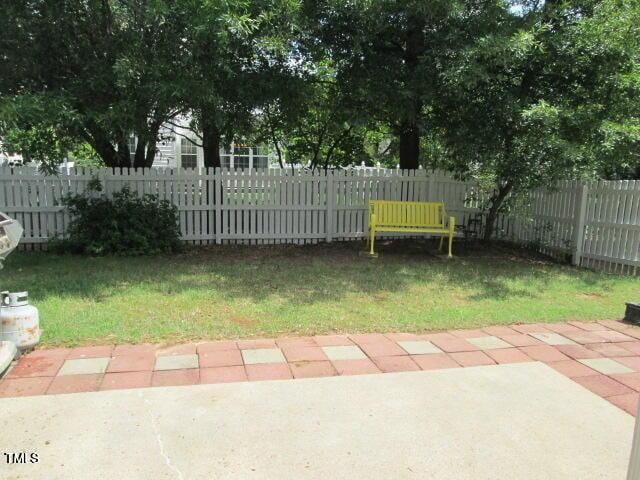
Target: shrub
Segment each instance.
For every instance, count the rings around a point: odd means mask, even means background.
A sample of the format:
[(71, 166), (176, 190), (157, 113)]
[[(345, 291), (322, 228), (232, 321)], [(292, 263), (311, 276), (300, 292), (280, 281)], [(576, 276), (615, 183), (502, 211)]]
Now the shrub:
[(168, 201), (158, 201), (157, 196), (147, 194), (141, 198), (131, 192), (129, 188), (125, 187), (110, 198), (101, 193), (102, 189), (99, 180), (91, 181), (88, 191), (83, 194), (69, 194), (60, 201), (69, 211), (71, 218), (65, 237), (51, 241), (51, 249), (64, 252), (93, 255), (122, 255), (126, 256), (149, 255), (178, 251), (181, 247), (177, 208)]

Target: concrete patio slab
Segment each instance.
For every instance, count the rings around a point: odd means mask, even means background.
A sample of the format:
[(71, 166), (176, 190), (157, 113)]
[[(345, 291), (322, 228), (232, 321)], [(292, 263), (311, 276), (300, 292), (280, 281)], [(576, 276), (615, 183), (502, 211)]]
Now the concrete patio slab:
[(5, 450), (37, 452), (41, 462), (34, 464), (3, 465), (3, 475), (10, 478), (40, 478), (91, 479), (103, 478), (254, 479), (288, 478), (305, 479), (348, 478), (358, 479), (421, 478), (467, 480), (528, 478), (561, 480), (622, 479), (626, 473), (634, 422), (631, 416), (545, 365), (535, 362), (474, 368), (300, 380), (234, 383), (0, 399), (0, 442)]

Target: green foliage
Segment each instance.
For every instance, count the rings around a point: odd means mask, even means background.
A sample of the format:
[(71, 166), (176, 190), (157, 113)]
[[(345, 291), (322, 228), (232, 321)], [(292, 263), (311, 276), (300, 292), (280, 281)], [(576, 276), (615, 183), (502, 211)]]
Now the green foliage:
[(88, 255), (114, 255), (129, 256), (150, 255), (180, 251), (181, 247), (177, 213), (177, 207), (167, 201), (159, 201), (156, 195), (146, 195), (141, 198), (133, 193), (126, 187), (109, 198), (101, 193), (100, 181), (93, 181), (86, 194), (70, 194), (62, 200), (62, 204), (67, 208), (71, 216), (66, 238), (54, 240), (51, 244), (54, 251)]
[(105, 166), (104, 162), (90, 144), (86, 143), (81, 143), (74, 146), (74, 148), (69, 152), (68, 157), (70, 161), (73, 161), (76, 167), (103, 167)]

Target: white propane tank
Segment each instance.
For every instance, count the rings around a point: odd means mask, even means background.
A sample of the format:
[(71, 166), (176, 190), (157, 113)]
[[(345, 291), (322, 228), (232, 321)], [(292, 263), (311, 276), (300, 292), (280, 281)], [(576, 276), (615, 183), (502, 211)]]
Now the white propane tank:
[(22, 292), (10, 293), (8, 292), (0, 292), (1, 303), (0, 308), (0, 340), (8, 341), (14, 343), (19, 350), (22, 351), (35, 346), (39, 341), (42, 332), (39, 327), (39, 316), (37, 308), (28, 304), (28, 292)]

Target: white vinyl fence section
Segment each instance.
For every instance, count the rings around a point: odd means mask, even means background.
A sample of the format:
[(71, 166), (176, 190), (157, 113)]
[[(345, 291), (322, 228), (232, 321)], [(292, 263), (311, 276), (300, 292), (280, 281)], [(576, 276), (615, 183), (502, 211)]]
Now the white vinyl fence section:
[(590, 183), (574, 182), (561, 182), (552, 188), (537, 190), (531, 193), (520, 207), (518, 215), (510, 219), (507, 238), (518, 243), (529, 244), (548, 254), (571, 257), (576, 265), (619, 273), (640, 273), (640, 181), (603, 181)]
[[(481, 234), (480, 195), (476, 183), (459, 181), (442, 171), (367, 169), (310, 172), (272, 169), (255, 170), (203, 169), (150, 169), (144, 170), (72, 169), (57, 176), (46, 176), (29, 167), (14, 168), (2, 167), (0, 171), (0, 209), (18, 220), (26, 230), (21, 244), (34, 249), (57, 236), (64, 235), (69, 218), (59, 201), (65, 194), (85, 192), (91, 179), (99, 178), (107, 195), (127, 186), (139, 195), (152, 194), (171, 202), (178, 208), (182, 239), (191, 244), (230, 243), (311, 243), (326, 241), (362, 239), (367, 233), (368, 199), (445, 202), (447, 213), (456, 216), (457, 226)], [(560, 258), (571, 259), (578, 265), (621, 273), (640, 274), (640, 181), (603, 182), (595, 183), (561, 182), (552, 188), (539, 189), (520, 199), (512, 214), (501, 216), (496, 229), (497, 237), (527, 245)]]
[(65, 194), (86, 192), (89, 182), (98, 178), (107, 194), (120, 190), (126, 185), (139, 195), (152, 194), (177, 205), (183, 241), (196, 244), (240, 242), (245, 243), (305, 243), (362, 238), (367, 234), (368, 199), (381, 199), (415, 201), (442, 201), (446, 203), (448, 213), (457, 217), (460, 223), (466, 222), (468, 215), (477, 212), (477, 208), (465, 207), (465, 199), (471, 196), (472, 184), (459, 181), (442, 172), (410, 171), (375, 169), (312, 172), (270, 169), (255, 170), (243, 169), (183, 169), (111, 170), (72, 169), (57, 176), (45, 176), (30, 168), (0, 168), (0, 209), (18, 220), (25, 229), (22, 245), (45, 243), (53, 237), (64, 235), (69, 218), (59, 201)]

